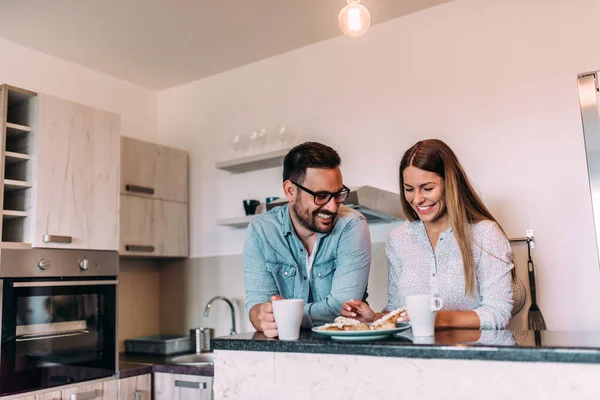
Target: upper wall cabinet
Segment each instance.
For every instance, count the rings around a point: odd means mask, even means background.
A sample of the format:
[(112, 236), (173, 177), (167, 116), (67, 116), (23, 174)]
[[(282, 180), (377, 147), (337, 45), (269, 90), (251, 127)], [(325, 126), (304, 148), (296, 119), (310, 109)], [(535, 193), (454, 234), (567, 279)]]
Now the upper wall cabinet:
[(157, 199), (188, 203), (188, 173), (187, 168), (188, 158), (187, 152), (155, 144), (126, 137), (121, 138), (121, 193)]
[(147, 257), (187, 257), (189, 253), (188, 190), (188, 152), (126, 137), (121, 138), (121, 179), (120, 244), (119, 253), (124, 256)]
[(39, 94), (38, 99), (38, 114), (36, 143), (37, 165), (35, 172), (35, 221), (33, 239), (33, 247), (71, 248), (101, 250), (118, 250), (119, 224), (119, 172), (120, 150), (120, 117), (114, 114), (49, 96)]

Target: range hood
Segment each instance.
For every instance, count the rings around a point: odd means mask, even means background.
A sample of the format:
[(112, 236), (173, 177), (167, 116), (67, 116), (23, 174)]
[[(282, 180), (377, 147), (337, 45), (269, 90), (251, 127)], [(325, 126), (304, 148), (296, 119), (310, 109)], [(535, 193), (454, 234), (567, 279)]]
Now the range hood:
[[(364, 215), (369, 223), (387, 223), (405, 219), (400, 202), (400, 195), (392, 192), (370, 186), (359, 186), (357, 187), (350, 187), (351, 192), (343, 204), (358, 211)], [(272, 208), (286, 204), (287, 200), (284, 199), (271, 202), (267, 206), (267, 210), (271, 210)]]

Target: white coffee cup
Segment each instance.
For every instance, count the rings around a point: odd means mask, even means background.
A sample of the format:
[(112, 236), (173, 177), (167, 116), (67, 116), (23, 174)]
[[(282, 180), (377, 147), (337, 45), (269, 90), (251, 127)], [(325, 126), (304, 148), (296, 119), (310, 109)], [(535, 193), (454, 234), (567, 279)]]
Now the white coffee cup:
[(280, 299), (272, 302), (274, 316), (278, 331), (278, 336), (280, 340), (297, 340), (299, 337), (301, 324), (304, 311), (304, 301), (301, 299)]
[(406, 296), (406, 307), (409, 319), (411, 324), (413, 336), (434, 336), (435, 328), (435, 322), (436, 312), (440, 310), (443, 306), (443, 299), (429, 294), (424, 295), (416, 295)]

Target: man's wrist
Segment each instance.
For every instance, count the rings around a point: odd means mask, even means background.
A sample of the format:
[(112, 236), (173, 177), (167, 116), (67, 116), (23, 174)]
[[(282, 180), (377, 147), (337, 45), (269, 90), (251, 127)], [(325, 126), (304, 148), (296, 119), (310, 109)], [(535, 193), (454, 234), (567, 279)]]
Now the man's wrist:
[(261, 303), (255, 305), (250, 309), (249, 316), (250, 321), (255, 329), (260, 332), (262, 332), (262, 330), (260, 326), (260, 322), (258, 316), (260, 312), (260, 309)]

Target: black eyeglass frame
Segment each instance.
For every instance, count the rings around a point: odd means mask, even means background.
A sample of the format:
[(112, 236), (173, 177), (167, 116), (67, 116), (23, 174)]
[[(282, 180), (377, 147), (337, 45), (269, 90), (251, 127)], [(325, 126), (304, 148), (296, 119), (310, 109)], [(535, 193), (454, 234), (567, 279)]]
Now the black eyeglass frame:
[[(344, 202), (347, 198), (351, 191), (351, 190), (343, 184), (343, 188), (339, 191), (334, 193), (323, 191), (315, 192), (295, 182), (290, 180), (291, 184), (292, 183), (302, 190), (313, 196), (313, 198), (315, 205), (320, 205), (320, 206), (328, 204), (331, 200), (332, 196), (335, 199), (336, 203), (340, 204)], [(327, 195), (327, 201), (321, 202), (317, 202), (317, 195), (318, 196)], [(345, 196), (339, 202), (336, 198), (342, 194), (345, 193)]]

